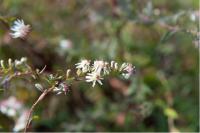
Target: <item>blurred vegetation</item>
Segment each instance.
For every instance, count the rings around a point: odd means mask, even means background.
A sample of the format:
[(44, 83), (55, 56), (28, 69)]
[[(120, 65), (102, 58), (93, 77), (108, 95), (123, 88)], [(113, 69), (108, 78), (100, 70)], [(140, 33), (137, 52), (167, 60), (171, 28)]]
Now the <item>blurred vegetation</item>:
[[(194, 45), (195, 35), (192, 31), (199, 32), (198, 22), (190, 19), (191, 12), (198, 10), (199, 0), (175, 0), (171, 1), (165, 0), (36, 0), (32, 1), (24, 0), (0, 0), (0, 59), (7, 59), (9, 58), (18, 59), (24, 56), (28, 58), (31, 65), (35, 68), (42, 68), (47, 64), (47, 71), (55, 73), (59, 70), (70, 68), (81, 59), (94, 59), (114, 60), (120, 62), (130, 62), (136, 66), (137, 71), (134, 77), (128, 81), (112, 77), (104, 80), (104, 85), (93, 88), (84, 82), (76, 83), (71, 87), (71, 91), (66, 95), (50, 95), (36, 108), (32, 125), (32, 131), (188, 131), (199, 132), (199, 111), (198, 70), (198, 48)], [(0, 100), (12, 95), (23, 101), (28, 108), (35, 101), (41, 92), (35, 89), (33, 83), (20, 79), (12, 80), (10, 87), (0, 93)], [(30, 24), (32, 30), (26, 41), (18, 39), (11, 39), (9, 35), (9, 30), (4, 21), (8, 22), (10, 26), (16, 18), (23, 19), (26, 24)], [(0, 131), (11, 131), (13, 126), (12, 120), (1, 114), (0, 117)], [(65, 49), (60, 46), (60, 40), (70, 40), (72, 44), (71, 48)]]

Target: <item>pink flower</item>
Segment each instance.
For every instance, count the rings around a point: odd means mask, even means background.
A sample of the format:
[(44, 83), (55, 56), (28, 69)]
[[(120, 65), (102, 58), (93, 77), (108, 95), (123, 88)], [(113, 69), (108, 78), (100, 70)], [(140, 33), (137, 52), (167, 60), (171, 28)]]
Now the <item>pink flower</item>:
[(8, 116), (13, 117), (17, 115), (17, 114), (23, 107), (22, 103), (15, 98), (15, 97), (12, 96), (10, 97), (9, 98), (4, 100), (0, 102), (0, 110), (2, 113), (7, 115)]

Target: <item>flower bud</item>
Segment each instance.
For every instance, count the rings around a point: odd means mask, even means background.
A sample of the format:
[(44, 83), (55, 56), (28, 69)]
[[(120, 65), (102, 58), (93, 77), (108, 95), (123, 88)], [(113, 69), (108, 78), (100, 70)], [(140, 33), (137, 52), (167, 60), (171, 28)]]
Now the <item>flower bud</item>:
[(5, 69), (4, 62), (4, 60), (0, 60), (0, 64), (1, 68)]
[(71, 70), (72, 69), (67, 69), (66, 74), (66, 78), (68, 78), (70, 74)]
[(11, 60), (9, 57), (8, 62), (9, 67), (12, 67), (12, 58)]
[(42, 85), (38, 83), (36, 83), (35, 86), (38, 90), (43, 91), (44, 89)]

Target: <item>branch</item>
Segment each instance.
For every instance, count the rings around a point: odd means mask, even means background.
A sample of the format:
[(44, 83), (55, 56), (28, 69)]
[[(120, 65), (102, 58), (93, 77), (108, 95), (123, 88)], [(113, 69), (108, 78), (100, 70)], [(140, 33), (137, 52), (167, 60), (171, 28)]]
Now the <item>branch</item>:
[(50, 92), (51, 92), (51, 91), (54, 87), (53, 85), (51, 88), (47, 89), (43, 92), (32, 106), (29, 112), (27, 119), (26, 126), (24, 132), (25, 133), (26, 133), (30, 125), (31, 121), (31, 117), (34, 110), (34, 109), (39, 102), (43, 100), (46, 95)]
[(29, 71), (23, 73), (21, 72), (17, 72), (11, 75), (7, 78), (5, 79), (0, 83), (0, 87), (6, 83), (11, 81), (13, 78), (18, 77), (24, 76), (32, 74), (32, 72), (27, 72)]

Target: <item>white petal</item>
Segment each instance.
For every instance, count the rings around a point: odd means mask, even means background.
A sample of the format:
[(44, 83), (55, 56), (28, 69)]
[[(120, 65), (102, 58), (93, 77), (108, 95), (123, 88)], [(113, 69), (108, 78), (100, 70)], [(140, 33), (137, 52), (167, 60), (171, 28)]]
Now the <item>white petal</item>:
[(92, 87), (94, 87), (96, 83), (96, 81), (93, 81), (93, 83)]
[(102, 80), (97, 80), (97, 82), (101, 85), (103, 85), (101, 81)]

